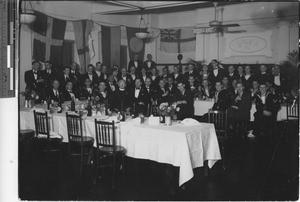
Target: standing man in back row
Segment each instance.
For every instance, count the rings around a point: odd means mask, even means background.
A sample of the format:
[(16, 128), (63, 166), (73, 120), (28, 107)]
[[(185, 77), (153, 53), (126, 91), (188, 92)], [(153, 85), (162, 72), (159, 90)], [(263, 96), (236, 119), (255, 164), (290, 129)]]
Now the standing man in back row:
[(149, 71), (153, 68), (156, 68), (156, 64), (152, 59), (152, 55), (151, 54), (147, 54), (147, 60), (144, 61), (143, 66), (144, 67), (146, 68), (147, 72), (151, 72)]

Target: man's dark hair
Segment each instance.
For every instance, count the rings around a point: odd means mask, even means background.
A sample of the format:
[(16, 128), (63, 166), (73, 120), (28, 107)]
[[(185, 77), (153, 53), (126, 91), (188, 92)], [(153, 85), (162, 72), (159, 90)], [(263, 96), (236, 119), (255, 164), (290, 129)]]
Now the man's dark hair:
[(33, 65), (37, 63), (40, 64), (40, 62), (35, 60), (35, 61), (32, 62), (32, 66)]

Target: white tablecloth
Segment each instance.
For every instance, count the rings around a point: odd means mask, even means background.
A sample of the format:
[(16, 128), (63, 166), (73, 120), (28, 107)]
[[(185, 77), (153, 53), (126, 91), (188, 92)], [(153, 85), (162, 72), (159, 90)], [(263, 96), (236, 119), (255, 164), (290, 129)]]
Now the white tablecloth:
[[(194, 103), (194, 108), (195, 110), (194, 115), (197, 116), (202, 116), (206, 113), (207, 113), (209, 109), (213, 107), (214, 102), (213, 101), (199, 100), (195, 100)], [(279, 121), (286, 120), (287, 118), (286, 111), (286, 107), (284, 106), (282, 106), (279, 111), (277, 115), (277, 121)], [(250, 115), (250, 121), (254, 121), (254, 114), (256, 111), (255, 103), (254, 105), (253, 103), (251, 108)]]
[[(221, 159), (219, 148), (214, 126), (213, 124), (203, 123), (196, 126), (185, 126), (179, 123), (174, 123), (170, 126), (163, 125), (155, 126), (151, 126), (146, 123), (144, 124), (134, 124), (132, 120), (124, 122), (116, 123), (116, 142), (127, 149), (127, 156), (134, 158), (147, 159), (162, 163), (166, 163), (171, 164), (180, 168), (179, 177), (179, 186), (190, 180), (193, 176), (193, 168), (202, 167), (205, 160), (208, 160), (208, 166), (211, 168), (217, 160)], [(63, 136), (63, 141), (68, 143), (68, 138), (67, 131), (65, 113), (57, 114), (50, 114), (50, 121), (52, 130)], [(33, 111), (29, 109), (21, 109), (20, 114), (20, 129), (35, 129), (34, 124)], [(84, 135), (86, 135), (94, 137), (96, 142), (95, 132), (94, 117), (88, 117), (83, 120), (83, 127)]]

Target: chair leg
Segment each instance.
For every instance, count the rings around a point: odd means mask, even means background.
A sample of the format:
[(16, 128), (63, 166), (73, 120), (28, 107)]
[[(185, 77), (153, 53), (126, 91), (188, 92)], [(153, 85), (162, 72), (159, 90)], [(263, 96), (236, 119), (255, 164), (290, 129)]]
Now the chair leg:
[(68, 148), (67, 161), (67, 169), (68, 171), (70, 164), (69, 166), (70, 162), (70, 151), (71, 147), (70, 149), (70, 144), (69, 142)]
[(84, 148), (85, 147), (81, 146), (81, 156), (80, 160), (81, 158), (80, 165), (80, 176), (82, 176), (83, 170), (84, 155)]
[(125, 166), (124, 159), (125, 155), (122, 155), (122, 167), (123, 177), (124, 183), (126, 181), (125, 174)]
[(113, 155), (113, 171), (112, 184), (112, 188), (114, 188), (115, 178), (115, 171), (116, 167), (115, 169), (116, 165), (115, 163), (116, 159), (115, 161), (115, 155)]

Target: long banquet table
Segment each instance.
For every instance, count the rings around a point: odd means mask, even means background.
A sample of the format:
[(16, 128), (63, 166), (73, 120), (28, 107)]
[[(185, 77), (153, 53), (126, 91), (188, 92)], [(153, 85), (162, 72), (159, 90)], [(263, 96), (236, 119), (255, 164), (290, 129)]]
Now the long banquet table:
[[(193, 176), (193, 169), (197, 167), (202, 167), (205, 160), (208, 160), (208, 166), (211, 168), (221, 157), (218, 143), (214, 126), (213, 124), (205, 123), (200, 123), (197, 125), (184, 125), (178, 122), (174, 123), (170, 126), (159, 124), (161, 125), (148, 125), (147, 121), (143, 124), (136, 124), (134, 120), (129, 120), (116, 124), (116, 142), (127, 149), (126, 155), (133, 158), (153, 160), (157, 162), (171, 164), (180, 168), (179, 171), (179, 186), (190, 180)], [(68, 143), (68, 138), (67, 131), (65, 113), (55, 113), (49, 115), (50, 125), (51, 130), (58, 133), (64, 137), (63, 141)], [(20, 129), (34, 129), (33, 108), (20, 108)], [(95, 132), (94, 119), (100, 116), (89, 117), (83, 116), (83, 129), (84, 135), (95, 137)]]
[[(202, 116), (206, 113), (207, 113), (209, 109), (213, 107), (214, 102), (209, 100), (195, 100), (194, 103), (194, 110), (195, 108), (194, 115), (197, 116)], [(286, 111), (286, 107), (282, 106), (278, 112), (277, 117), (277, 121), (279, 121), (286, 120), (287, 118)], [(254, 105), (253, 103), (251, 108), (250, 115), (250, 121), (254, 121), (254, 114), (256, 111), (255, 103)]]

